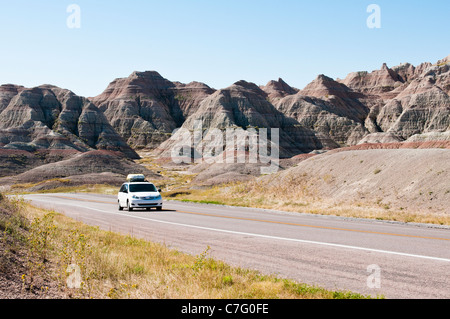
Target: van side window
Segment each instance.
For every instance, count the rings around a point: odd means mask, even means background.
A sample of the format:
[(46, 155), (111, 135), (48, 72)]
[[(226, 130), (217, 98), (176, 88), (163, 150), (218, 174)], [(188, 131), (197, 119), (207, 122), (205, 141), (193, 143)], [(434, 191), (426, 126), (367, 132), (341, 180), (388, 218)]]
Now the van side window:
[(124, 191), (125, 193), (126, 188), (126, 185), (122, 185), (121, 189), (118, 191), (123, 193)]

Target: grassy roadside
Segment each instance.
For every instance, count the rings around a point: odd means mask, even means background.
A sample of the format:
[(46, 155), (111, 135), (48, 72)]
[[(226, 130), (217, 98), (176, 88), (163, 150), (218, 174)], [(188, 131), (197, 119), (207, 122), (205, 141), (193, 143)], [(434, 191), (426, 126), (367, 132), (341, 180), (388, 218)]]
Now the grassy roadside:
[[(1, 217), (0, 221), (1, 237), (0, 241), (5, 257), (22, 250), (21, 272), (10, 275), (21, 285), (22, 294), (37, 296), (44, 298), (93, 298), (98, 299), (111, 298), (123, 299), (127, 298), (190, 299), (277, 299), (360, 299), (368, 297), (359, 294), (345, 291), (332, 291), (270, 276), (262, 275), (258, 272), (232, 267), (209, 256), (209, 247), (205, 247), (204, 252), (196, 256), (187, 255), (175, 250), (171, 250), (164, 246), (133, 237), (106, 231), (77, 222), (61, 214), (37, 208), (18, 200), (10, 200), (0, 196)], [(5, 269), (6, 258), (1, 258), (1, 267)], [(7, 257), (10, 263), (12, 258)]]
[(338, 203), (322, 198), (315, 196), (306, 189), (298, 188), (297, 185), (286, 185), (284, 190), (280, 190), (279, 187), (272, 187), (258, 180), (254, 180), (249, 182), (237, 183), (226, 185), (215, 186), (203, 189), (178, 189), (167, 192), (164, 195), (166, 199), (209, 204), (215, 204), (233, 206), (258, 208), (303, 213), (358, 218), (362, 218), (410, 223), (420, 223), (450, 226), (450, 216), (445, 214), (431, 213), (426, 214), (403, 210), (394, 209), (386, 205), (379, 202), (344, 202)]

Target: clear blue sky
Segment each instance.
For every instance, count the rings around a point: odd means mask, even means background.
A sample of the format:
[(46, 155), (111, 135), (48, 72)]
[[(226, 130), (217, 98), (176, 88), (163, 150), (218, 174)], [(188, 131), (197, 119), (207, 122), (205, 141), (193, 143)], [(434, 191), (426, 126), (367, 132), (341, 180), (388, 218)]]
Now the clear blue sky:
[[(335, 78), (344, 78), (349, 72), (379, 69), (385, 61), (390, 67), (407, 61), (415, 65), (424, 62), (435, 62), (450, 54), (449, 28), (450, 1), (358, 0), (335, 1), (265, 0), (178, 0), (164, 1), (142, 0), (115, 1), (85, 0), (1, 1), (0, 12), (0, 84), (13, 83), (30, 87), (42, 84), (51, 84), (69, 89), (82, 96), (94, 96), (101, 93), (113, 79), (120, 77), (126, 77), (134, 71), (155, 70), (169, 80), (182, 82), (201, 81), (217, 89), (224, 88), (241, 79), (261, 84), (280, 77), (291, 85), (301, 89), (320, 73)], [(370, 14), (365, 10), (372, 2), (381, 8), (381, 29), (368, 29), (366, 22)], [(65, 11), (70, 4), (77, 4), (81, 9), (81, 29), (70, 29), (65, 22), (70, 14)]]

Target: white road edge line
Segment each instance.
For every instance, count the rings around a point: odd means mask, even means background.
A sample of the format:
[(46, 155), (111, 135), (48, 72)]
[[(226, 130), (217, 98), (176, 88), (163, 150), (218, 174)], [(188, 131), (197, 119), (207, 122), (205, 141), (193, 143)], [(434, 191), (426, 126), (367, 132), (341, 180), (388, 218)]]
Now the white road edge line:
[(309, 244), (318, 245), (341, 248), (374, 252), (379, 253), (424, 259), (436, 261), (450, 262), (450, 259), (435, 257), (412, 254), (391, 251), (368, 248), (346, 245), (322, 242), (313, 241), (289, 238), (250, 233), (227, 230), (179, 223), (164, 221), (127, 214), (119, 213), (112, 213), (108, 211), (93, 208), (79, 205), (75, 205), (71, 204), (72, 207), (77, 207), (100, 212), (108, 214), (149, 221), (166, 224), (185, 227), (212, 231), (232, 234), (237, 235), (252, 236), (261, 238), (295, 242)]

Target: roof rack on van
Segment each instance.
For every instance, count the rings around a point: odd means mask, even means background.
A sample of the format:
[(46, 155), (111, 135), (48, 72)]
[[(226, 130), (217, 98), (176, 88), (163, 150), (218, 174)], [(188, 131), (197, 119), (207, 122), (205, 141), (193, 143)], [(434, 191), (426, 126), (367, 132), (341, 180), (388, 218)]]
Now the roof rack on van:
[(145, 182), (145, 176), (142, 174), (129, 174), (127, 177), (127, 181), (130, 182)]

